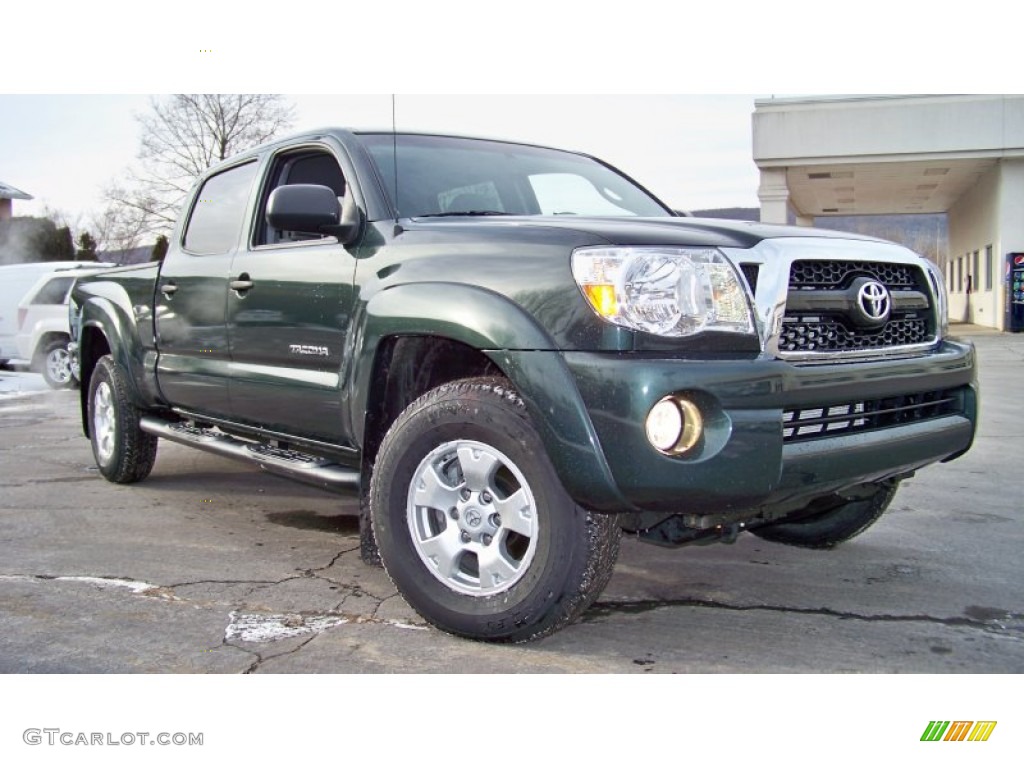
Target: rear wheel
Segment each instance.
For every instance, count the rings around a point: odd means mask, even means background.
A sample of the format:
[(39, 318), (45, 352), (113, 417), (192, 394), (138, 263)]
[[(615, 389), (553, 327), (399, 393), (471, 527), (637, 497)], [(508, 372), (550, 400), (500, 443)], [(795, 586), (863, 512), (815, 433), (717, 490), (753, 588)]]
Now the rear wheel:
[(611, 576), (620, 541), (615, 516), (594, 514), (577, 507), (562, 487), (519, 396), (503, 378), (467, 379), (441, 386), (414, 402), (394, 423), (383, 441), (373, 474), (370, 497), (373, 529), (383, 564), (402, 595), (430, 623), (453, 634), (488, 641), (522, 641), (548, 634), (572, 622), (597, 598)]
[(765, 540), (804, 548), (827, 549), (849, 540), (863, 532), (879, 519), (891, 502), (898, 488), (899, 481), (887, 481), (876, 485), (874, 493), (864, 498), (839, 503), (824, 510), (798, 513), (778, 522), (750, 528), (750, 532)]
[(67, 347), (68, 339), (60, 339), (49, 342), (43, 352), (41, 362), (41, 371), (45, 381), (52, 389), (65, 389), (74, 387), (78, 383), (73, 371), (71, 357)]
[(127, 376), (119, 365), (108, 354), (99, 360), (90, 379), (88, 406), (90, 436), (95, 460), (101, 473), (112, 482), (126, 484), (139, 481), (148, 476), (155, 462), (158, 438), (142, 431), (139, 426), (140, 412), (131, 400)]

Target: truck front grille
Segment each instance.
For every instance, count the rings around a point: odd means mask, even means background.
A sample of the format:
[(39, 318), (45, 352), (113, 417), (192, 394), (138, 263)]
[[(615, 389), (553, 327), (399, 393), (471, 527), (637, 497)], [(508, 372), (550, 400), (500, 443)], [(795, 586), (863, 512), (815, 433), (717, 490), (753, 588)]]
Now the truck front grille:
[(862, 261), (824, 260), (800, 260), (792, 264), (789, 283), (791, 289), (835, 289), (845, 287), (853, 277), (860, 275), (868, 275), (882, 283), (891, 290), (904, 289), (912, 289), (920, 284), (915, 273), (918, 269), (912, 265)]
[(783, 411), (783, 439), (786, 444), (886, 428), (898, 425), (914, 423), (964, 412), (963, 388), (950, 390), (938, 390), (808, 408), (796, 408)]
[[(936, 339), (936, 325), (926, 276), (921, 268), (912, 264), (821, 259), (794, 261), (790, 270), (787, 305), (780, 333), (778, 346), (780, 353), (800, 354), (876, 350), (929, 343)], [(875, 321), (865, 315), (859, 303), (859, 287), (869, 281), (881, 283), (887, 291), (890, 308), (888, 315)]]
[(848, 329), (842, 322), (835, 320), (804, 319), (799, 317), (787, 318), (783, 324), (780, 342), (780, 349), (791, 352), (870, 349), (922, 343), (931, 340), (927, 322), (921, 318), (892, 319), (879, 331), (872, 333), (860, 332)]

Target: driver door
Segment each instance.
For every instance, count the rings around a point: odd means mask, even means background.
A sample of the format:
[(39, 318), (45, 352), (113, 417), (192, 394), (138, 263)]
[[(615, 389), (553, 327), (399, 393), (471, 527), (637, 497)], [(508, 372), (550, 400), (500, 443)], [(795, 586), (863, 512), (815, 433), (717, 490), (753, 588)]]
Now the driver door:
[(235, 254), (231, 266), (226, 303), (228, 335), (232, 364), (229, 392), (234, 419), (261, 429), (332, 443), (343, 443), (344, 429), (341, 416), (340, 380), (343, 354), (354, 299), (353, 288), (355, 259), (337, 239), (275, 230), (265, 222), (265, 205), (272, 189), (285, 184), (318, 184), (331, 187), (340, 198), (348, 192), (345, 177), (337, 160), (328, 148), (316, 145), (284, 151), (272, 159), (249, 247)]

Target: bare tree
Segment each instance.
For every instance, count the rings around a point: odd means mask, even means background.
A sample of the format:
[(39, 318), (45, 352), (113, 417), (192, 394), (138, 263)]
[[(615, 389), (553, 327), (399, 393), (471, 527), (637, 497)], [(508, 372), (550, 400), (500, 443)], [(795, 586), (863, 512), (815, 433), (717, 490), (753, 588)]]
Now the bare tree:
[(268, 140), (291, 125), (295, 110), (278, 94), (176, 94), (162, 99), (152, 99), (150, 113), (137, 116), (142, 132), (137, 166), (128, 170), (124, 181), (111, 184), (105, 194), (109, 206), (102, 218), (108, 219), (108, 230), (121, 232), (113, 239), (128, 240), (151, 237), (168, 231), (176, 219), (183, 198), (196, 179), (210, 166), (232, 155)]
[(139, 246), (148, 231), (147, 217), (143, 216), (138, 209), (128, 205), (122, 205), (110, 202), (99, 216), (93, 219), (91, 229), (95, 234), (98, 252), (102, 253), (127, 251)]

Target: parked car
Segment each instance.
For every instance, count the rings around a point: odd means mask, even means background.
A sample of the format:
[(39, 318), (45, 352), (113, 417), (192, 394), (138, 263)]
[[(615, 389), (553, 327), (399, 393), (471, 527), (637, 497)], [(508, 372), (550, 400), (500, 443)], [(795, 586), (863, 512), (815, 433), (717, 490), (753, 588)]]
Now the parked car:
[(69, 295), (76, 278), (95, 273), (110, 266), (95, 263), (85, 267), (77, 262), (75, 267), (53, 270), (39, 278), (24, 295), (17, 307), (17, 326), (16, 343), (18, 359), (27, 362), (31, 370), (40, 372), (49, 386), (56, 389), (75, 387), (78, 382), (77, 371), (72, 369), (72, 362), (68, 350), (70, 335), (67, 304)]
[(37, 282), (41, 277), (60, 269), (80, 267), (89, 263), (76, 261), (61, 261), (57, 262), (38, 262), (0, 266), (0, 366), (19, 359), (16, 338), (18, 331), (18, 306), (26, 294)]

